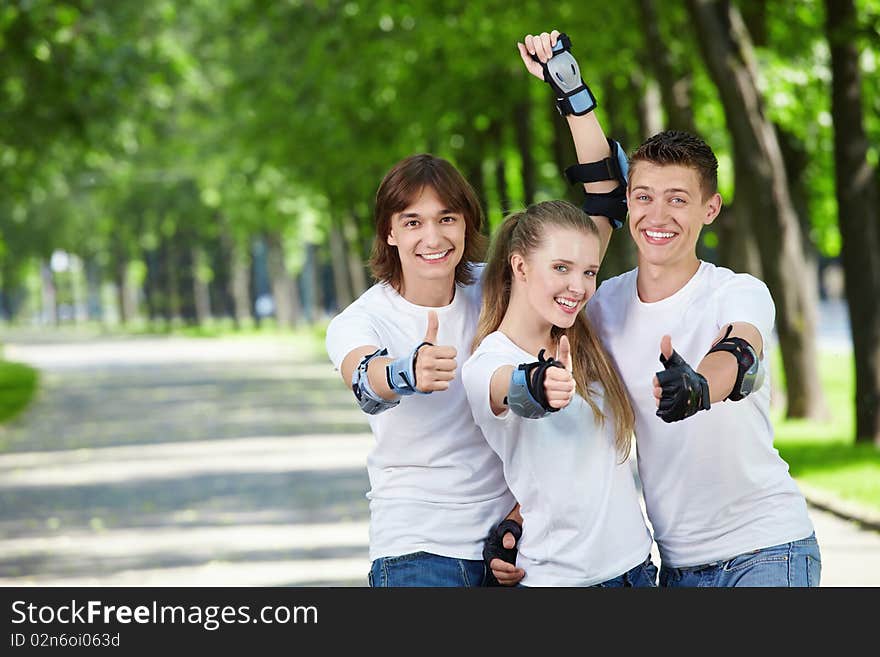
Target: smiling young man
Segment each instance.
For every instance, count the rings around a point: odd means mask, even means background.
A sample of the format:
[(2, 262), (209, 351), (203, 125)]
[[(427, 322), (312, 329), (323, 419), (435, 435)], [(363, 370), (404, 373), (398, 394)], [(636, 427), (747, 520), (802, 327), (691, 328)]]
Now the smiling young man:
[(406, 158), (391, 169), (378, 188), (375, 211), (376, 229), (371, 266), (377, 282), (331, 322), (326, 337), (327, 352), (368, 417), (376, 443), (367, 460), (370, 483), (370, 585), (375, 586), (483, 586), (486, 571), (482, 558), (482, 542), (493, 523), (510, 512), (515, 502), (505, 483), (500, 460), (486, 442), (473, 419), (461, 381), (457, 359), (469, 356), (480, 308), (479, 273), (485, 244), (480, 232), (483, 212), (471, 187), (449, 162), (425, 153)]
[[(631, 155), (628, 193), (629, 229), (638, 249), (638, 268), (603, 283), (586, 310), (622, 374), (635, 408), (639, 471), (648, 511), (661, 557), (660, 585), (671, 587), (712, 586), (818, 586), (821, 569), (820, 552), (803, 497), (773, 445), (769, 380), (764, 380), (764, 346), (772, 335), (776, 307), (765, 285), (758, 279), (698, 260), (695, 250), (702, 228), (716, 220), (723, 201), (717, 191), (717, 159), (705, 141), (684, 132), (666, 131), (649, 138)], [(663, 369), (656, 373), (658, 351)]]
[[(621, 374), (635, 410), (638, 465), (648, 514), (661, 557), (660, 586), (819, 586), (821, 557), (804, 499), (774, 446), (769, 410), (771, 386), (763, 364), (764, 346), (772, 334), (776, 308), (766, 286), (758, 279), (698, 260), (696, 247), (702, 228), (716, 219), (723, 203), (717, 191), (717, 159), (707, 143), (685, 132), (664, 131), (646, 140), (630, 158), (627, 194), (630, 233), (638, 249), (638, 268), (603, 282), (586, 307), (587, 315)], [(580, 161), (588, 115), (567, 117)], [(499, 581), (514, 585), (523, 575), (521, 570), (495, 560), (491, 568)], [(556, 33), (543, 33), (540, 39), (556, 44)], [(535, 54), (534, 44), (526, 42), (529, 54)], [(658, 352), (663, 369), (657, 373)]]

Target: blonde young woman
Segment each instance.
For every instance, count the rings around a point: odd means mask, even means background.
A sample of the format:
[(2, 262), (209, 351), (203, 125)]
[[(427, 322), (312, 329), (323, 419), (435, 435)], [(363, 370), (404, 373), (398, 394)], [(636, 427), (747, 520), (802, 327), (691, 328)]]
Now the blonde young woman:
[[(703, 227), (716, 219), (722, 204), (717, 181), (718, 158), (701, 138), (682, 132), (664, 131), (646, 140), (630, 157), (627, 196), (629, 232), (638, 250), (638, 268), (604, 282), (586, 309), (588, 317), (623, 378), (634, 407), (639, 466), (646, 506), (661, 560), (659, 583), (662, 587), (820, 586), (821, 554), (803, 496), (773, 444), (769, 380), (761, 384), (763, 345), (772, 337), (775, 309), (772, 297), (761, 280), (698, 260), (695, 249)], [(556, 31), (526, 36), (518, 51), (529, 72), (552, 85), (562, 112), (567, 94), (582, 99), (590, 95), (582, 81), (566, 74), (578, 70), (565, 55), (566, 40)], [(593, 114), (566, 115), (580, 158)], [(510, 555), (500, 554), (490, 562), (494, 576), (513, 584), (524, 573), (512, 565)], [(535, 57), (563, 77), (545, 76)], [(506, 547), (512, 547), (514, 536), (505, 536)]]
[(652, 539), (642, 513), (632, 473), (625, 460), (629, 452), (634, 418), (623, 384), (582, 311), (595, 289), (602, 248), (599, 231), (590, 216), (564, 200), (539, 203), (508, 217), (499, 230), (483, 278), (483, 305), (474, 342), (474, 352), (463, 367), (462, 377), (474, 418), (489, 444), (502, 460), (505, 480), (520, 505), (523, 532), (518, 544), (517, 566), (525, 571), (524, 586), (655, 586), (656, 569), (649, 559)]

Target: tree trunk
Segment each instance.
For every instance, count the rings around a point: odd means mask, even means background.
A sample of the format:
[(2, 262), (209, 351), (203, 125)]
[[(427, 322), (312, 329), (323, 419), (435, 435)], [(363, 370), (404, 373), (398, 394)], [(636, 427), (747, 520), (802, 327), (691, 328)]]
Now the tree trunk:
[[(116, 297), (118, 315), (120, 324), (124, 326), (128, 324), (132, 319), (128, 311), (126, 293), (128, 282), (128, 262), (117, 258), (114, 264), (113, 275)], [(151, 318), (152, 316), (152, 295), (148, 293), (147, 298)]]
[(641, 134), (644, 139), (663, 131), (662, 96), (658, 83), (653, 78), (641, 76), (642, 80), (633, 80), (640, 88), (642, 92), (638, 97), (639, 123), (641, 127)]
[(348, 262), (348, 270), (353, 298), (359, 296), (367, 289), (368, 285), (367, 271), (365, 265), (365, 255), (358, 232), (360, 221), (358, 214), (353, 210), (351, 214), (351, 221), (343, 224), (342, 230)]
[[(158, 279), (157, 250), (149, 251), (143, 250), (143, 258), (146, 268), (146, 275), (143, 285), (145, 302), (147, 309), (148, 321), (154, 321), (158, 316), (159, 311), (158, 292)], [(123, 288), (119, 282), (125, 279), (126, 273), (121, 271), (118, 259), (113, 270), (117, 287), (117, 299), (119, 307), (120, 319), (123, 323), (130, 319), (123, 310), (125, 298), (121, 296)]]
[(347, 264), (350, 258), (344, 235), (337, 219), (331, 218), (331, 224), (329, 232), (329, 243), (331, 254), (332, 269), (335, 295), (338, 309), (346, 308), (354, 299), (350, 277)]
[(663, 106), (667, 115), (666, 128), (686, 131), (697, 135), (692, 109), (690, 88), (691, 84), (691, 76), (683, 71), (677, 71), (671, 57), (671, 52), (660, 32), (659, 21), (654, 0), (640, 0), (640, 12), (642, 20), (642, 27), (648, 59), (658, 82)]
[(197, 269), (197, 264), (193, 257), (194, 240), (192, 233), (177, 231), (175, 247), (175, 273), (174, 286), (179, 304), (179, 315), (186, 325), (196, 325), (198, 321), (197, 301), (195, 296)]
[[(488, 131), (488, 140), (496, 154), (493, 168), (495, 188), (501, 215), (506, 216), (512, 206), (509, 191), (506, 169), (503, 126), (500, 120), (496, 119), (491, 122)], [(488, 236), (491, 234), (488, 218), (483, 227), (483, 233)]]
[(495, 161), (495, 179), (500, 208), (502, 216), (506, 216), (511, 210), (512, 206), (507, 182), (505, 161), (503, 155), (499, 155)]
[(743, 216), (741, 209), (745, 206), (735, 202), (723, 205), (721, 212), (713, 223), (718, 239), (718, 245), (717, 256), (719, 264), (734, 271), (748, 273), (763, 280), (760, 255), (756, 238), (750, 223), (748, 216)]
[[(641, 112), (640, 99), (644, 93), (645, 76), (637, 72), (626, 77), (626, 89), (619, 90), (616, 83), (617, 75), (607, 75), (602, 80), (602, 87), (605, 91), (605, 96), (599, 100), (599, 119), (603, 126), (605, 135), (619, 142), (627, 154), (633, 152), (642, 141), (645, 134), (650, 128), (642, 123), (644, 117)], [(582, 187), (576, 186), (577, 191), (582, 191)]]
[(482, 156), (484, 145), (476, 135), (472, 138), (466, 140), (464, 151), (461, 157), (461, 167), (463, 175), (473, 188), (477, 196), (483, 211), (484, 217), (488, 219), (488, 215), (489, 209), (487, 200), (485, 180), (482, 167), (483, 163)]
[(804, 145), (796, 136), (779, 125), (774, 125), (786, 170), (790, 197), (800, 224), (801, 246), (808, 275), (803, 281), (804, 292), (810, 297), (809, 304), (818, 308), (819, 298), (819, 253), (810, 236), (812, 226), (809, 202), (810, 193), (806, 181), (806, 172), (809, 161), (809, 155)]
[(231, 268), (232, 258), (229, 250), (224, 242), (223, 235), (222, 216), (218, 212), (214, 218), (217, 225), (217, 230), (216, 234), (206, 239), (202, 246), (205, 256), (206, 266), (210, 268), (210, 279), (207, 284), (209, 303), (212, 318), (230, 318), (234, 320), (235, 316), (233, 299), (230, 293), (231, 287)]
[(767, 4), (766, 0), (738, 0), (738, 4), (745, 24), (749, 32), (753, 44), (760, 47), (767, 45), (767, 27), (766, 14)]
[(721, 96), (733, 142), (738, 207), (752, 217), (758, 240), (764, 277), (776, 304), (777, 327), (787, 383), (787, 416), (819, 418), (828, 415), (818, 374), (815, 335), (815, 307), (802, 283), (809, 277), (803, 255), (799, 224), (790, 196), (780, 147), (772, 126), (765, 117), (754, 69), (752, 47), (738, 10), (731, 3), (715, 0), (687, 0), (707, 66)]
[(302, 304), (304, 315), (306, 322), (311, 323), (315, 322), (319, 316), (318, 285), (317, 247), (314, 243), (306, 243), (305, 246), (306, 253), (305, 260), (301, 276), (301, 285), (303, 297)]
[(232, 312), (235, 328), (239, 330), (250, 322), (252, 302), (250, 291), (250, 259), (248, 251), (234, 235), (228, 223), (228, 219), (224, 216), (222, 220), (222, 226), (220, 234), (221, 247), (228, 261), (229, 275), (227, 282), (227, 294), (232, 300)]
[(196, 321), (199, 326), (205, 325), (211, 318), (211, 312), (209, 288), (209, 282), (206, 277), (208, 268), (206, 256), (204, 250), (201, 246), (193, 246), (191, 250), (191, 256), (193, 268), (192, 283), (195, 315)]
[(583, 185), (569, 185), (564, 173), (566, 168), (578, 162), (577, 156), (569, 128), (565, 119), (561, 117), (555, 107), (551, 104), (552, 129), (552, 150), (554, 162), (556, 163), (559, 175), (565, 190), (564, 199), (580, 207), (583, 203)]
[(179, 268), (178, 263), (179, 249), (176, 241), (173, 237), (164, 239), (163, 248), (165, 255), (164, 261), (165, 269), (164, 291), (166, 302), (166, 312), (165, 317), (167, 322), (172, 323), (181, 317), (181, 302), (179, 294), (179, 289), (178, 274)]
[(12, 259), (8, 258), (0, 261), (0, 318), (10, 322), (14, 321), (17, 311), (17, 299), (19, 295), (20, 281), (18, 273), (18, 268)]
[(233, 299), (235, 323), (237, 328), (247, 325), (251, 318), (252, 299), (250, 293), (250, 265), (247, 250), (236, 243), (232, 261), (232, 274), (230, 278), (230, 293)]
[(863, 123), (856, 13), (852, 0), (826, 0), (826, 32), (831, 49), (832, 79), (832, 113), (835, 132), (834, 156), (838, 220), (842, 241), (841, 258), (845, 273), (845, 285), (855, 359), (856, 393), (856, 440), (880, 445), (880, 317), (880, 251), (877, 173), (867, 159), (868, 145)]
[(536, 172), (531, 135), (531, 106), (526, 93), (526, 99), (514, 105), (513, 112), (513, 123), (515, 138), (521, 162), (521, 172), (523, 192), (523, 201), (526, 207), (534, 203), (536, 190)]
[(299, 319), (300, 311), (300, 297), (294, 279), (288, 272), (285, 261), (285, 255), (283, 241), (280, 231), (267, 231), (266, 235), (268, 267), (275, 310), (275, 316), (279, 326), (295, 327)]
[(59, 322), (59, 317), (57, 307), (57, 296), (53, 273), (47, 262), (41, 261), (40, 266), (42, 306), (42, 322), (58, 326)]
[(86, 257), (83, 261), (87, 293), (86, 294), (86, 315), (88, 320), (93, 321), (101, 321), (103, 318), (102, 297), (101, 293), (102, 279), (100, 266), (94, 257)]

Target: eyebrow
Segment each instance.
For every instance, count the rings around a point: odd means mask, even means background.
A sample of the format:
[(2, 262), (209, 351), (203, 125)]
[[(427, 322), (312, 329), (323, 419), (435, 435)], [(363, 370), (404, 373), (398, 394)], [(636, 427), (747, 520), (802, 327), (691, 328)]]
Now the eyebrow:
[[(572, 266), (576, 264), (572, 261), (560, 258), (556, 258), (558, 259), (554, 259), (554, 262), (566, 264)], [(600, 265), (588, 265), (588, 268), (594, 268), (598, 269)]]
[[(663, 190), (663, 193), (684, 193), (690, 195), (691, 193), (688, 189), (682, 188), (670, 188)], [(642, 189), (648, 191), (655, 191), (651, 187), (644, 185), (640, 185), (633, 187), (633, 191), (634, 190)]]
[[(414, 211), (409, 213), (400, 213), (400, 219), (419, 218), (422, 216)], [(447, 209), (443, 209), (434, 216), (454, 214), (460, 214), (460, 213)]]

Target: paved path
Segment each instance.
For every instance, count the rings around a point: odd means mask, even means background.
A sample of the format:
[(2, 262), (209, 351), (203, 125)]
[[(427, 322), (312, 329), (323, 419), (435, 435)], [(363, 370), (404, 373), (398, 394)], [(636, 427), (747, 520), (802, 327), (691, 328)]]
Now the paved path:
[[(26, 335), (5, 335), (7, 358), (31, 363), (42, 370), (42, 392), (26, 414), (0, 431), (0, 585), (271, 586), (362, 586), (366, 580), (368, 523), (366, 457), (372, 441), (367, 425), (328, 363), (299, 355), (290, 340), (267, 338), (211, 340), (138, 338), (65, 340)], [(880, 533), (860, 530), (853, 524), (811, 509), (823, 552), (823, 586), (880, 585)]]

